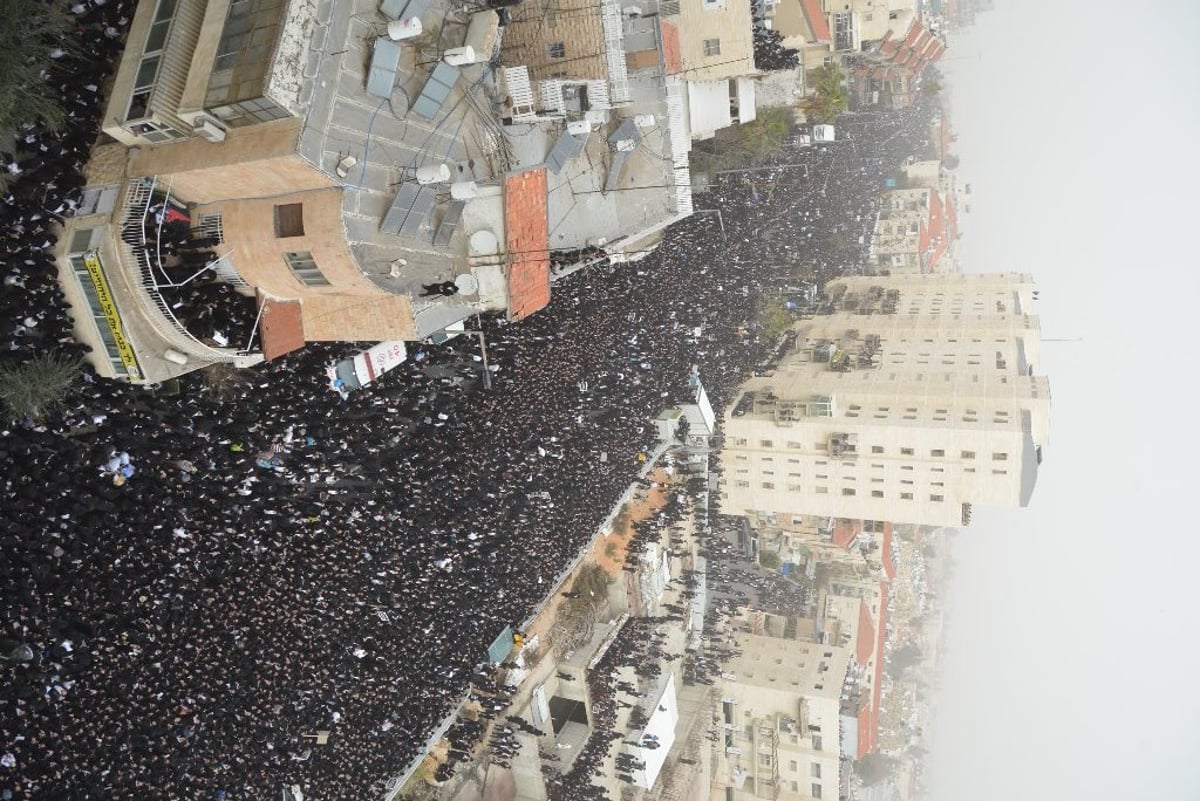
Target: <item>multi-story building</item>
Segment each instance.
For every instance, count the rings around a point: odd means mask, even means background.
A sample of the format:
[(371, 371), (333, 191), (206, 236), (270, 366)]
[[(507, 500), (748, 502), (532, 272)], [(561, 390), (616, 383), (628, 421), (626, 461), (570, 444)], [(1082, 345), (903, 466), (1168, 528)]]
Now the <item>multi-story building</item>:
[(721, 702), (718, 712), (724, 738), (716, 760), (710, 798), (714, 801), (764, 798), (791, 801), (838, 798), (841, 772), (842, 698), (847, 693), (852, 653), (850, 648), (740, 633), (733, 635), (740, 654), (726, 662), (720, 685)]
[(841, 279), (828, 285), (824, 314), (799, 326), (794, 346), (765, 374), (750, 378), (724, 416), (725, 445), (722, 455), (724, 509), (740, 514), (812, 515), (939, 525), (963, 525), (969, 520), (971, 505), (1026, 506), (1030, 500), (1047, 438), (1050, 399), (1047, 379), (1034, 375), (1040, 352), (1039, 322), (1031, 312), (1033, 289), (1031, 277), (1019, 274), (933, 274)]
[(888, 31), (899, 27), (905, 29), (916, 16), (916, 0), (898, 0), (888, 3), (880, 3), (876, 0), (840, 0), (836, 3), (829, 0), (778, 0), (766, 4), (766, 12), (773, 28), (781, 33), (784, 45), (801, 51), (804, 68), (811, 69), (836, 58), (861, 52), (873, 42), (884, 38)]
[[(219, 361), (243, 366), (276, 357), (315, 341), (400, 341), (444, 337), (480, 310), (502, 311), (521, 320), (551, 300), (551, 256), (606, 249), (615, 256), (692, 211), (686, 77), (753, 62), (748, 11), (733, 3), (673, 10), (674, 23), (624, 13), (615, 2), (538, 9), (537, 20), (518, 15), (502, 40), (522, 65), (496, 72), (486, 67), (499, 47), (496, 12), (463, 10), (443, 0), (339, 0), (321, 7), (301, 0), (145, 0), (137, 7), (101, 126), (114, 141), (97, 148), (88, 167), (84, 212), (67, 222), (59, 253), (63, 287), (77, 315), (77, 336), (93, 346), (99, 373), (153, 383)], [(198, 283), (231, 285), (248, 307), (241, 330), (199, 334), (189, 326), (185, 299)], [(707, 13), (724, 20), (745, 13), (744, 37), (735, 25), (717, 53), (681, 33), (680, 14)], [(169, 238), (180, 232), (212, 249), (206, 270), (186, 271)], [(453, 282), (456, 296), (427, 298), (422, 287)]]
[(950, 251), (957, 236), (956, 198), (952, 191), (942, 188), (943, 179), (936, 174), (931, 178), (926, 167), (930, 164), (937, 166), (939, 162), (921, 162), (921, 168), (903, 174), (909, 186), (885, 191), (880, 195), (880, 209), (870, 244), (870, 255), (877, 271), (898, 274), (939, 272), (953, 263), (953, 259), (943, 258)]
[[(418, 340), (439, 333), (482, 308), (506, 309), (516, 319), (549, 302), (549, 261), (544, 174), (537, 166), (511, 171), (483, 153), (466, 153), (468, 133), (483, 127), (493, 141), (500, 122), (486, 118), (477, 83), (459, 80), (484, 66), (423, 58), (420, 41), (389, 39), (386, 12), (375, 0), (338, 0), (325, 8), (300, 0), (143, 0), (135, 11), (101, 125), (114, 142), (97, 148), (86, 172), (95, 205), (65, 225), (60, 268), (82, 340), (95, 345), (100, 374), (153, 382), (215, 362), (245, 364), (286, 353), (312, 341)], [(210, 342), (188, 329), (183, 299), (196, 281), (230, 284), (258, 309), (255, 324)], [(211, 274), (177, 269), (169, 227), (212, 247)], [(454, 301), (416, 299), (423, 282), (457, 280), (470, 273)], [(409, 7), (443, 19), (449, 6), (420, 0)], [(469, 263), (467, 239), (474, 234), (478, 241)]]

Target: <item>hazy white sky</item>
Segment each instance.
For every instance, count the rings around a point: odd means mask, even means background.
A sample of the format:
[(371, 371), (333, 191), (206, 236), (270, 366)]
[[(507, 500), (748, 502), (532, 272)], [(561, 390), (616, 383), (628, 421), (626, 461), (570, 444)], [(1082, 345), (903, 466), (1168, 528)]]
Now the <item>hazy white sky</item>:
[(1047, 343), (1039, 372), (1050, 377), (1053, 401), (1050, 443), (1031, 508), (1012, 512), (979, 508), (958, 541), (959, 571), (950, 606), (952, 615), (931, 771), (937, 801), (1200, 799), (1200, 696), (1192, 684), (1200, 677), (1200, 529), (1197, 525), (1200, 361), (1194, 354), (1200, 310), (1200, 202), (1200, 0), (996, 0), (996, 11), (980, 15), (975, 29), (954, 35), (942, 65), (949, 78), (961, 179), (973, 185), (972, 212), (962, 217), (967, 271), (1032, 271), (1041, 291), (1040, 313), (1043, 338), (1084, 338), (1080, 343)]

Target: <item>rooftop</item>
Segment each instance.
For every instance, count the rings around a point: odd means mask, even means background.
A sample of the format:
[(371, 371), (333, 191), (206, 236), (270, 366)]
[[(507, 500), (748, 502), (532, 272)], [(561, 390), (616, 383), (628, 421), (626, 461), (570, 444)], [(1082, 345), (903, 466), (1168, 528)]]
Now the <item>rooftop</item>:
[[(418, 295), (423, 282), (452, 279), (467, 267), (466, 232), (455, 226), (463, 208), (455, 206), (446, 185), (456, 182), (489, 182), (505, 172), (496, 137), (499, 125), (485, 91), (488, 75), (487, 63), (451, 67), (440, 59), (445, 50), (464, 43), (469, 18), (453, 10), (448, 0), (434, 0), (424, 15), (427, 27), (423, 36), (401, 42), (394, 86), (388, 98), (367, 92), (367, 75), (375, 41), (388, 41), (386, 21), (376, 0), (293, 0), (275, 63), (268, 90), (305, 121), (299, 140), (299, 155), (343, 186), (343, 217), (348, 245), (366, 276), (377, 285), (392, 292)], [(400, 232), (380, 230), (385, 216), (402, 188), (417, 186), (417, 171), (445, 164), (449, 170), (448, 180), (438, 180), (412, 209), (417, 216)], [(444, 101), (413, 111), (436, 67), (450, 77)], [(418, 308), (418, 329), (430, 328)], [(460, 320), (471, 308), (463, 305)]]

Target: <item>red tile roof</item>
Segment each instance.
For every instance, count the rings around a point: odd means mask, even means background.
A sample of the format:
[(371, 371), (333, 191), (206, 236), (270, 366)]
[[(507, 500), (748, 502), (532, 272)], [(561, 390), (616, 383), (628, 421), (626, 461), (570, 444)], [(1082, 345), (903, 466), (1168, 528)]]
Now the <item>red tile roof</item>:
[(876, 744), (877, 733), (872, 723), (874, 716), (873, 707), (869, 704), (864, 704), (858, 714), (857, 734), (858, 738), (856, 758), (861, 759), (873, 750)]
[(950, 147), (953, 140), (950, 119), (947, 113), (943, 110), (939, 126), (939, 135), (940, 155), (943, 160), (950, 153)]
[(895, 575), (895, 567), (892, 561), (893, 555), (893, 527), (891, 523), (885, 523), (883, 527), (883, 531), (881, 535), (881, 552), (882, 568), (888, 580), (894, 579)]
[(259, 328), (263, 354), (266, 360), (271, 360), (304, 347), (305, 343), (301, 303), (296, 300), (281, 301), (265, 297), (260, 291), (257, 296), (261, 312)]
[(504, 217), (509, 269), (508, 280), (510, 319), (521, 320), (548, 305), (550, 298), (550, 260), (549, 256), (547, 174), (545, 165), (528, 170), (507, 175), (504, 186)]
[(922, 255), (929, 270), (933, 270), (940, 258), (945, 252), (947, 245), (947, 218), (940, 193), (931, 189), (930, 196), (930, 207), (928, 233), (926, 246), (922, 248)]
[(659, 23), (662, 42), (662, 50), (664, 69), (667, 74), (676, 74), (683, 71), (679, 28), (674, 24), (660, 19)]
[(857, 629), (855, 659), (859, 665), (867, 665), (870, 661), (875, 648), (876, 640), (876, 631), (871, 613), (865, 601), (861, 601), (859, 619)]
[(903, 42), (902, 47), (911, 48), (915, 45), (917, 41), (925, 31), (924, 26), (919, 23), (914, 21), (911, 25)]
[(848, 549), (861, 530), (861, 521), (853, 520), (838, 520), (835, 524), (832, 534), (832, 541), (834, 546), (843, 549)]
[(820, 0), (802, 0), (801, 5), (804, 17), (813, 36), (813, 41), (822, 42), (832, 42), (832, 34), (825, 15)]
[(877, 631), (877, 652), (879, 656), (875, 662), (873, 686), (873, 695), (870, 707), (872, 716), (870, 729), (874, 748), (874, 741), (878, 735), (884, 660), (882, 656), (886, 639), (886, 626), (889, 592), (889, 586), (887, 582), (883, 582), (880, 587), (879, 616)]

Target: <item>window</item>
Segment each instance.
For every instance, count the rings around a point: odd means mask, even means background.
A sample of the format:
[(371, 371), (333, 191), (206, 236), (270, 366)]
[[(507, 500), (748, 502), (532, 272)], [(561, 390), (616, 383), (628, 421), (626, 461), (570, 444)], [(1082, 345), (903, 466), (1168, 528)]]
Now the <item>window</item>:
[(547, 43), (547, 49), (549, 57), (558, 59), (566, 57), (565, 44), (562, 42)]
[(749, 482), (744, 480), (740, 480), (735, 482), (735, 486), (739, 488), (749, 488)]
[(822, 745), (822, 740), (821, 735), (815, 733), (812, 737), (812, 746), (813, 750), (818, 751), (823, 750)]
[(811, 763), (810, 770), (810, 775), (815, 778), (821, 778), (821, 767), (820, 763), (813, 762), (815, 763)]
[(993, 469), (992, 472), (995, 475), (1007, 475), (1007, 470), (997, 469)]
[(811, 797), (814, 799), (822, 799), (822, 785), (818, 783), (813, 783), (811, 786)]
[(772, 762), (772, 758), (770, 754), (766, 753), (759, 753), (758, 758), (759, 764), (763, 766), (771, 766)]
[(760, 446), (764, 448), (773, 448), (773, 440), (760, 440)]
[(798, 762), (795, 760), (789, 760), (789, 770), (792, 772), (798, 772)]
[(871, 494), (873, 498), (884, 498), (884, 492), (879, 490), (873, 490)]
[(720, 55), (721, 50), (719, 37), (712, 39), (707, 39), (703, 40), (703, 46), (704, 56), (708, 57)]
[(961, 459), (974, 459), (976, 455), (974, 451), (969, 451), (965, 450), (961, 452)]
[(284, 252), (285, 260), (297, 279), (307, 286), (329, 286), (330, 282), (321, 272), (315, 263), (310, 252)]
[(856, 490), (853, 488), (843, 488), (841, 494), (844, 496), (853, 496), (856, 494)]
[(774, 489), (775, 486), (773, 482), (762, 482), (762, 488), (770, 490)]
[(304, 235), (303, 215), (303, 203), (294, 203), (292, 204), (278, 205), (274, 206), (274, 214), (275, 234), (277, 238), (297, 237)]
[(871, 452), (874, 454), (883, 454), (884, 450), (883, 446), (872, 446)]
[(944, 496), (940, 494), (930, 494), (930, 500), (936, 502), (940, 502), (944, 501)]
[(931, 449), (931, 457), (944, 457), (945, 453), (944, 449)]
[(912, 500), (914, 495), (910, 492), (902, 492), (899, 497), (903, 500)]
[(901, 455), (910, 456), (914, 455), (914, 448), (901, 448)]
[(1005, 461), (1008, 457), (1007, 453), (998, 452), (992, 454), (993, 461)]
[(815, 489), (815, 494), (828, 494), (828, 487), (822, 486), (817, 486)]

